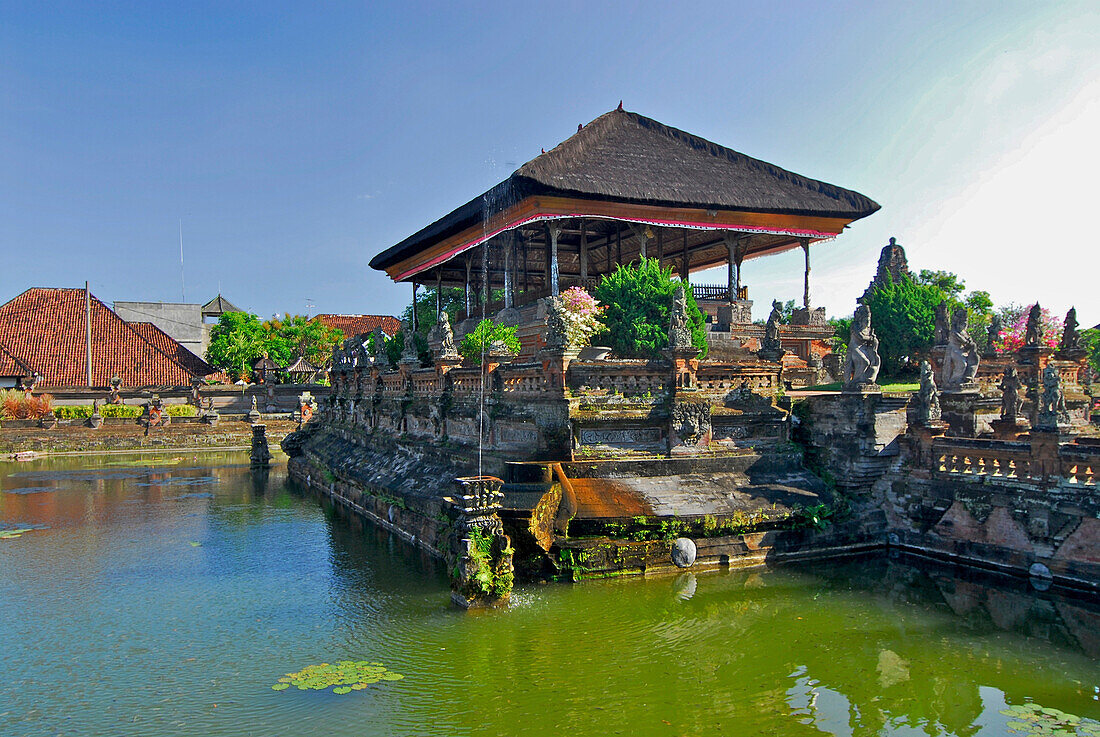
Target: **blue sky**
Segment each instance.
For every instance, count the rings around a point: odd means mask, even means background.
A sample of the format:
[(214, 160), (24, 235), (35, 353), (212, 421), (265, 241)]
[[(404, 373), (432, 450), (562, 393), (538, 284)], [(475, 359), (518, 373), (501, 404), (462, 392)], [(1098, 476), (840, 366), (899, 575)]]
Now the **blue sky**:
[[(86, 279), (101, 299), (180, 301), (179, 226), (184, 225), (186, 299), (203, 302), (218, 292), (255, 313), (312, 312), (398, 312), (410, 294), (367, 266), (370, 257), (503, 179), (515, 168), (618, 104), (780, 166), (862, 192), (884, 207), (833, 242), (814, 249), (813, 301), (835, 314), (847, 313), (872, 276), (878, 251), (891, 235), (907, 247), (913, 267), (952, 269), (1000, 303), (1036, 299), (1062, 313), (1074, 302), (1086, 326), (1100, 321), (1098, 236), (1091, 222), (1100, 160), (1100, 5), (1093, 3), (972, 2), (784, 3), (242, 3), (11, 3), (0, 0), (0, 244), (6, 257), (0, 273), (0, 300), (33, 286), (82, 286)], [(801, 256), (796, 253), (745, 264), (745, 277), (762, 316), (770, 299), (800, 297)]]

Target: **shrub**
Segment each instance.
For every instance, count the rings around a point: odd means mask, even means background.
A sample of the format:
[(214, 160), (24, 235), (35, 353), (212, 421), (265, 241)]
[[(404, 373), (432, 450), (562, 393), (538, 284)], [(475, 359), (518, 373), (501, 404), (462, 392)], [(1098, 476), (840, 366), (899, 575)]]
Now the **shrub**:
[(141, 416), (143, 409), (139, 406), (120, 404), (117, 405), (111, 404), (100, 405), (100, 413), (103, 418), (137, 418)]
[(48, 394), (43, 394), (36, 396), (17, 390), (0, 390), (0, 414), (7, 419), (37, 419), (51, 413), (52, 396)]
[(193, 417), (198, 415), (197, 408), (189, 404), (172, 404), (167, 406), (167, 414), (172, 417)]
[(84, 419), (89, 418), (92, 413), (92, 409), (91, 405), (64, 405), (53, 408), (53, 413), (59, 420)]
[(519, 352), (521, 345), (517, 335), (516, 328), (497, 323), (487, 318), (480, 322), (475, 329), (463, 337), (459, 350), (462, 357), (480, 366), (482, 354), (490, 351), (493, 343), (502, 343), (510, 353), (514, 354)]
[(707, 347), (703, 316), (694, 299), (690, 284), (673, 279), (671, 267), (662, 268), (656, 259), (643, 259), (636, 265), (619, 265), (615, 272), (604, 277), (593, 295), (604, 305), (603, 322), (606, 330), (592, 339), (611, 347), (618, 356), (644, 358), (657, 357), (668, 345), (669, 316), (673, 294), (678, 286), (684, 285), (692, 345), (701, 350), (700, 358), (706, 357)]
[(920, 357), (929, 353), (934, 338), (936, 306), (947, 299), (944, 292), (934, 284), (921, 284), (905, 276), (896, 283), (889, 279), (884, 283), (874, 286), (867, 298), (866, 302), (871, 311), (873, 327), (880, 342), (880, 355), (884, 377), (894, 378), (914, 374)]
[(574, 286), (561, 293), (560, 298), (564, 311), (564, 318), (567, 339), (570, 347), (582, 347), (590, 344), (592, 336), (602, 331), (604, 327), (599, 318), (602, 311), (599, 301), (595, 299), (582, 287)]

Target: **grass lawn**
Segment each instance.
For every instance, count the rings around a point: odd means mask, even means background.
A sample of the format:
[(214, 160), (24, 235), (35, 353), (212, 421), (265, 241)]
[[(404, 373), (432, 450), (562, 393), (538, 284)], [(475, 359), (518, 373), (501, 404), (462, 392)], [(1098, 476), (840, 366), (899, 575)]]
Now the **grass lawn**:
[[(880, 385), (883, 392), (914, 392), (920, 389), (919, 383), (886, 383)], [(795, 391), (840, 391), (843, 386), (841, 382), (833, 382), (833, 383), (804, 387)]]

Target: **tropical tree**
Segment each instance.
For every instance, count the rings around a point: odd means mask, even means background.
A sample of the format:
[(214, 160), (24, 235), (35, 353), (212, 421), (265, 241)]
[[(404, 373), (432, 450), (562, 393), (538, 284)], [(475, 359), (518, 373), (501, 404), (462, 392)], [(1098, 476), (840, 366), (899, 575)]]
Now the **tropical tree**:
[(515, 327), (501, 324), (487, 318), (481, 321), (474, 330), (466, 334), (462, 339), (459, 351), (462, 357), (479, 366), (483, 354), (489, 352), (494, 343), (502, 343), (511, 354), (519, 353), (521, 346)]
[(658, 260), (646, 258), (636, 264), (620, 265), (614, 272), (604, 277), (592, 295), (605, 307), (602, 320), (606, 330), (593, 338), (593, 342), (611, 347), (616, 354), (625, 357), (657, 357), (668, 344), (669, 315), (673, 293), (677, 287), (684, 286), (692, 345), (701, 350), (701, 357), (706, 355), (707, 347), (703, 316), (694, 299), (690, 285), (673, 279), (671, 267), (662, 268)]
[(212, 327), (206, 359), (211, 366), (224, 370), (234, 378), (247, 377), (251, 371), (252, 364), (268, 350), (268, 332), (256, 315), (244, 312), (227, 312), (220, 316), (217, 324)]
[(324, 366), (331, 356), (333, 347), (346, 338), (342, 330), (329, 327), (316, 318), (311, 319), (302, 315), (288, 315), (281, 320), (273, 319), (263, 323), (267, 336), (267, 350), (271, 358), (277, 363), (284, 366), (288, 365), (299, 356), (303, 356), (307, 361), (316, 366)]

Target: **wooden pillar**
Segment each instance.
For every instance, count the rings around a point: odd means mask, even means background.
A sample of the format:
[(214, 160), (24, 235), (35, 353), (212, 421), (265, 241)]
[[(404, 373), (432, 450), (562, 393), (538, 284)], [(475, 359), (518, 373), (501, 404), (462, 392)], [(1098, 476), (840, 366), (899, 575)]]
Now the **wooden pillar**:
[(634, 230), (639, 241), (639, 260), (645, 260), (648, 256), (647, 242), (648, 243), (647, 229), (645, 228)]
[(738, 296), (738, 285), (739, 277), (735, 276), (737, 243), (736, 239), (729, 233), (724, 236), (728, 251), (727, 277), (728, 287), (728, 300), (731, 304), (737, 300)]
[(580, 276), (582, 287), (587, 288), (588, 270), (588, 244), (585, 220), (581, 220), (580, 224), (581, 229), (579, 261), (580, 267)]
[(418, 285), (416, 281), (412, 281), (412, 299), (411, 320), (413, 332), (416, 332), (418, 325), (417, 317), (416, 300)]
[(525, 292), (529, 291), (528, 260), (528, 242), (524, 239), (521, 244), (522, 248), (523, 274), (523, 291)]
[(623, 261), (622, 256), (621, 229), (621, 227), (617, 226), (616, 237), (616, 252), (617, 264), (622, 265)]
[(484, 314), (485, 309), (489, 302), (490, 290), (489, 274), (488, 269), (489, 244), (486, 242), (481, 245), (482, 251), (481, 288), (481, 292), (479, 296), (480, 301), (483, 307), (482, 314)]
[(510, 234), (506, 236), (504, 264), (504, 304), (506, 309), (513, 306), (512, 294), (513, 278), (512, 274), (513, 264), (513, 259), (512, 255), (513, 247), (513, 242)]
[(548, 230), (550, 241), (550, 294), (556, 297), (559, 293), (559, 273), (558, 250), (558, 238), (562, 229), (556, 220), (555, 222), (548, 226)]
[(663, 229), (658, 228), (656, 236), (657, 246), (657, 257), (659, 266), (663, 264), (664, 254)]
[(437, 269), (436, 278), (436, 293), (435, 298), (437, 319), (442, 311), (442, 298), (441, 294), (442, 286), (442, 265)]
[(682, 268), (680, 276), (682, 281), (686, 283), (689, 279), (690, 267), (690, 257), (688, 247), (687, 229), (683, 229), (682, 256)]
[(804, 307), (809, 311), (810, 305), (810, 262), (809, 249), (810, 241), (806, 237), (801, 240), (801, 246), (804, 251), (805, 259), (804, 284)]
[(470, 288), (471, 272), (471, 256), (467, 255), (465, 258), (465, 292), (464, 296), (465, 304), (465, 310), (467, 318), (472, 316), (471, 313), (471, 292)]

